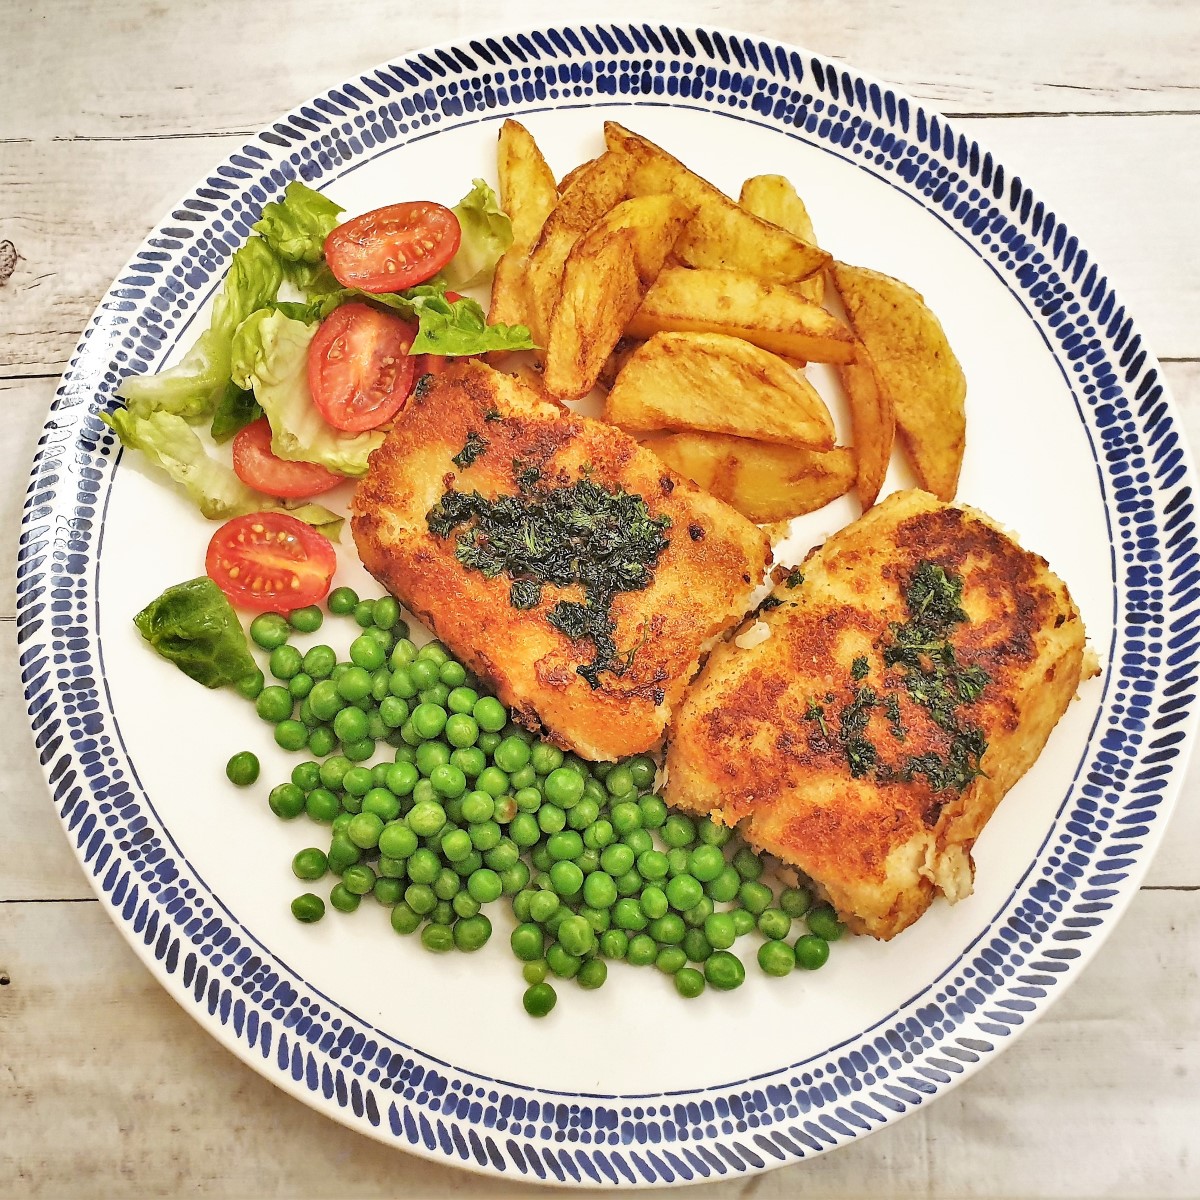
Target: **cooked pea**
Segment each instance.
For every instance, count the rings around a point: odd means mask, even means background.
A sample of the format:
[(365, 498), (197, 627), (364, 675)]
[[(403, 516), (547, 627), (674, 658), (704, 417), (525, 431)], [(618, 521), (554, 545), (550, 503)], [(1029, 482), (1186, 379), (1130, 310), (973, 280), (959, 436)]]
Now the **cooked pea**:
[(295, 818), (305, 809), (305, 795), (301, 789), (289, 781), (278, 785), (269, 793), (268, 802), (271, 809), (280, 819), (289, 820)]
[(263, 672), (257, 668), (238, 679), (234, 686), (238, 694), (248, 699), (256, 699), (262, 691), (265, 680)]
[(704, 962), (704, 973), (706, 981), (717, 990), (732, 990), (740, 986), (745, 981), (745, 969), (740, 959), (726, 950), (717, 950)]
[(698, 996), (704, 991), (706, 983), (705, 976), (699, 971), (691, 967), (684, 966), (674, 973), (674, 982), (677, 993), (684, 998), (694, 998)]
[(665, 890), (671, 906), (680, 912), (685, 911), (695, 906), (700, 900), (704, 893), (701, 883), (689, 874), (681, 874), (669, 880)]
[(319, 758), (324, 758), (333, 752), (337, 745), (337, 741), (330, 727), (325, 724), (312, 729), (308, 736), (307, 745), (309, 752)]
[(558, 942), (568, 954), (581, 958), (592, 951), (595, 945), (595, 932), (586, 918), (578, 915), (565, 917), (557, 929)]
[(356, 707), (344, 707), (333, 717), (333, 730), (336, 736), (344, 743), (357, 741), (367, 736), (368, 728), (368, 719), (365, 713)]
[(287, 681), (299, 674), (302, 668), (302, 654), (298, 649), (285, 643), (278, 646), (271, 652), (269, 660), (269, 669), (274, 677), (283, 681)]
[(278, 613), (260, 613), (251, 622), (249, 629), (251, 639), (264, 650), (271, 651), (286, 643), (291, 631), (286, 619)]
[(527, 1013), (531, 1016), (539, 1018), (544, 1017), (552, 1011), (557, 1001), (557, 995), (552, 985), (544, 982), (537, 982), (528, 987), (523, 996), (523, 1005)]
[(616, 959), (623, 959), (627, 955), (629, 940), (628, 935), (624, 930), (617, 928), (610, 928), (601, 934), (598, 941), (599, 952), (607, 958)]
[(354, 864), (346, 868), (342, 875), (342, 884), (348, 892), (360, 896), (365, 895), (373, 890), (377, 877), (372, 868), (364, 864)]
[(779, 907), (791, 918), (798, 918), (804, 915), (812, 905), (812, 893), (806, 888), (802, 887), (786, 888), (781, 894), (779, 900)]
[(644, 882), (636, 869), (632, 869), (614, 878), (619, 896), (624, 898), (636, 896), (642, 890)]
[(353, 612), (359, 601), (357, 593), (351, 588), (342, 586), (331, 591), (326, 601), (327, 607), (332, 614), (339, 615), (347, 615)]
[(352, 612), (353, 619), (361, 628), (365, 629), (373, 626), (374, 603), (370, 600), (362, 600), (354, 605)]
[(536, 817), (537, 823), (542, 832), (551, 835), (563, 830), (566, 825), (566, 813), (561, 807), (550, 803), (543, 803), (538, 810)]
[(292, 859), (292, 869), (297, 878), (305, 880), (315, 880), (321, 878), (326, 872), (328, 868), (328, 860), (326, 854), (318, 848), (310, 848), (299, 851)]
[(573, 896), (581, 890), (584, 876), (580, 868), (572, 862), (561, 861), (554, 863), (549, 872), (552, 886), (560, 896)]
[(609, 819), (618, 835), (627, 839), (629, 834), (643, 828), (643, 821), (640, 807), (635, 801), (623, 800), (613, 805), (610, 811)]
[(774, 898), (770, 888), (754, 880), (745, 880), (739, 889), (738, 898), (742, 906), (757, 917), (771, 905)]
[(716, 950), (727, 950), (733, 945), (737, 938), (737, 929), (732, 914), (724, 912), (718, 913), (714, 912), (704, 921), (703, 930), (706, 939), (712, 948)]
[(432, 885), (443, 867), (437, 854), (426, 847), (420, 847), (407, 859), (407, 868), (409, 877), (413, 882)]
[(482, 867), (472, 872), (467, 881), (467, 888), (471, 896), (483, 904), (491, 903), (501, 895), (503, 890), (501, 881), (496, 871), (486, 867)]
[(664, 824), (670, 812), (661, 797), (651, 794), (641, 797), (638, 802), (642, 817), (643, 826), (648, 829), (660, 829)]
[(321, 898), (313, 893), (309, 892), (296, 897), (291, 903), (291, 911), (295, 919), (304, 923), (313, 923), (322, 919), (325, 913), (325, 903)]
[(404, 885), (400, 879), (387, 877), (377, 878), (372, 891), (373, 898), (380, 904), (390, 908), (402, 900)]
[(509, 826), (509, 835), (518, 847), (527, 848), (533, 846), (539, 841), (542, 832), (535, 817), (527, 812), (520, 812), (513, 819)]
[(254, 784), (260, 776), (260, 763), (256, 755), (249, 751), (243, 751), (235, 754), (229, 759), (226, 765), (226, 776), (235, 786), (244, 787)]
[(655, 962), (656, 968), (665, 974), (673, 975), (686, 966), (687, 956), (683, 949), (677, 945), (662, 946), (658, 953)]
[(582, 836), (574, 830), (563, 830), (550, 836), (547, 842), (547, 848), (551, 858), (555, 861), (574, 860), (584, 851)]
[(520, 860), (520, 851), (510, 838), (500, 834), (499, 840), (491, 848), (475, 847), (484, 853), (484, 860), (486, 865), (501, 874), (515, 866)]
[(524, 862), (519, 860), (510, 867), (499, 871), (502, 887), (502, 893), (506, 895), (513, 895), (528, 884), (530, 877), (529, 869)]
[(530, 748), (530, 761), (538, 775), (547, 775), (562, 766), (564, 758), (563, 752), (557, 747), (545, 742), (537, 742)]
[(360, 798), (366, 795), (373, 783), (372, 773), (369, 769), (359, 766), (351, 766), (344, 773), (341, 786), (347, 793)]
[(636, 861), (638, 871), (646, 881), (655, 881), (665, 879), (668, 873), (668, 863), (666, 855), (660, 851), (653, 849), (647, 849), (639, 853)]
[(806, 934), (797, 938), (793, 948), (796, 965), (806, 970), (817, 970), (825, 964), (829, 957), (830, 949), (828, 941), (815, 934)]
[(805, 919), (809, 929), (812, 933), (822, 938), (828, 943), (840, 939), (845, 931), (845, 926), (839, 921), (833, 908), (827, 904), (822, 904), (814, 907), (809, 911)]
[(716, 879), (723, 871), (726, 865), (724, 857), (720, 849), (702, 842), (690, 852), (689, 867), (689, 872), (702, 883), (707, 883)]
[(465, 890), (459, 890), (452, 899), (451, 904), (455, 915), (460, 918), (467, 918), (477, 915), (481, 909), (480, 903), (476, 900)]
[(380, 836), (384, 827), (384, 821), (377, 815), (370, 812), (359, 812), (348, 824), (346, 832), (348, 837), (358, 846), (363, 849), (373, 849), (378, 846)]
[(472, 710), (472, 714), (478, 723), (481, 729), (488, 732), (497, 733), (504, 728), (508, 721), (508, 714), (503, 704), (493, 697), (480, 697)]
[(605, 818), (599, 818), (582, 831), (583, 840), (586, 847), (601, 852), (612, 843), (616, 835), (610, 821)]
[(605, 788), (612, 797), (624, 797), (637, 794), (637, 789), (630, 767), (623, 765), (618, 765), (608, 772), (604, 780)]
[(733, 857), (733, 865), (744, 880), (755, 881), (759, 879), (763, 871), (763, 864), (759, 856), (747, 847), (742, 846)]
[(446, 823), (446, 814), (442, 805), (435, 800), (425, 800), (416, 803), (407, 815), (406, 820), (412, 831), (420, 837), (432, 837), (440, 833)]
[(691, 818), (679, 813), (672, 813), (665, 821), (661, 831), (664, 842), (670, 847), (690, 847), (696, 839), (696, 828), (694, 822)]
[(386, 787), (400, 798), (411, 794), (420, 777), (419, 773), (414, 764), (404, 761), (398, 761), (388, 767), (386, 778)]
[(473, 952), (481, 948), (490, 938), (492, 931), (492, 925), (489, 919), (481, 913), (458, 920), (453, 927), (453, 938), (456, 948), (464, 952)]
[(340, 676), (336, 674), (330, 677), (335, 679), (335, 685), (340, 696), (351, 704), (363, 700), (371, 694), (373, 683), (372, 675), (360, 665), (349, 666)]
[(608, 970), (606, 962), (599, 958), (593, 958), (584, 962), (579, 969), (576, 979), (578, 985), (586, 990), (594, 990), (604, 985), (607, 979)]
[(649, 965), (655, 962), (659, 949), (654, 939), (644, 933), (637, 933), (630, 939), (626, 957), (627, 961), (634, 965)]
[(582, 958), (567, 951), (559, 942), (555, 941), (546, 949), (546, 960), (549, 970), (560, 978), (568, 979), (576, 976), (582, 964)]
[(681, 945), (687, 957), (690, 962), (703, 962), (713, 953), (713, 948), (701, 928), (689, 928)]
[(669, 902), (665, 891), (657, 885), (650, 885), (642, 889), (639, 897), (639, 901), (646, 916), (652, 920), (656, 920), (665, 916), (669, 910)]
[(435, 894), (439, 900), (450, 901), (462, 890), (462, 881), (455, 871), (446, 866), (439, 871), (437, 878), (433, 881), (432, 886)]
[(418, 913), (406, 902), (400, 900), (392, 909), (390, 916), (390, 923), (396, 932), (405, 935), (415, 932), (421, 924), (423, 919), (422, 915)]
[(262, 689), (256, 700), (256, 713), (265, 721), (275, 724), (291, 717), (294, 709), (294, 700), (286, 688), (278, 685), (270, 685)]
[(312, 820), (323, 823), (331, 823), (337, 816), (341, 810), (340, 802), (334, 793), (323, 787), (319, 787), (312, 790), (305, 799), (305, 807), (307, 814)]
[(361, 902), (361, 895), (351, 891), (343, 884), (339, 882), (331, 890), (329, 898), (331, 905), (340, 912), (349, 913), (356, 911)]
[(637, 932), (645, 930), (649, 922), (639, 902), (631, 897), (625, 897), (617, 900), (612, 909), (612, 919), (613, 925), (620, 929)]
[(756, 915), (743, 907), (731, 910), (730, 914), (734, 922), (737, 936), (741, 937), (751, 932), (756, 926)]
[(702, 843), (720, 848), (725, 846), (733, 836), (733, 830), (729, 827), (714, 823), (710, 818), (706, 817), (697, 821), (697, 836)]
[(785, 913), (781, 908), (769, 907), (759, 915), (757, 925), (763, 936), (769, 940), (781, 940), (787, 937), (791, 931), (792, 918)]
[(449, 924), (431, 921), (421, 931), (421, 942), (424, 948), (434, 953), (445, 953), (453, 949), (455, 944), (452, 928)]
[(406, 889), (404, 895), (404, 901), (412, 910), (422, 916), (426, 916), (433, 911), (438, 901), (431, 887), (426, 883), (420, 883), (412, 882)]
[(737, 896), (742, 883), (741, 877), (737, 871), (732, 865), (726, 864), (718, 874), (704, 886), (706, 894), (713, 901), (720, 903), (732, 902)]

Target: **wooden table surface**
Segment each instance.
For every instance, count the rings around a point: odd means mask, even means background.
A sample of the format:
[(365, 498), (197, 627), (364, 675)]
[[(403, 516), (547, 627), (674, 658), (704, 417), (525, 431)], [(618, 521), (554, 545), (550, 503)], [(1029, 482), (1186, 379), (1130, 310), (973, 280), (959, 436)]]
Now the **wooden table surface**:
[[(92, 309), (126, 257), (177, 197), (247, 135), (319, 89), (419, 46), (491, 29), (589, 19), (602, 7), (519, 0), (502, 9), (466, 4), (400, 6), (374, 0), (247, 4), (231, 0), (5, 3), (0, 4), (0, 234), (21, 256), (0, 294), (0, 394), (9, 429), (0, 444), (4, 472), (0, 668), (0, 795), (0, 1194), (7, 1196), (515, 1196), (522, 1189), (410, 1157), (343, 1128), (288, 1097), (228, 1054), (166, 996), (100, 908), (62, 833), (32, 752), (16, 662), (13, 583), (17, 529), (29, 463), (60, 372)], [(1158, 353), (1194, 446), (1200, 423), (1200, 15), (1187, 0), (962, 3), (958, 0), (842, 2), (622, 0), (603, 6), (604, 18), (714, 24), (778, 37), (845, 60), (938, 106), (1047, 198), (1109, 274)], [(1095, 962), (1054, 1008), (984, 1072), (916, 1114), (846, 1149), (751, 1180), (702, 1185), (691, 1196), (1200, 1196), (1200, 775), (1193, 766), (1166, 841), (1139, 894)]]

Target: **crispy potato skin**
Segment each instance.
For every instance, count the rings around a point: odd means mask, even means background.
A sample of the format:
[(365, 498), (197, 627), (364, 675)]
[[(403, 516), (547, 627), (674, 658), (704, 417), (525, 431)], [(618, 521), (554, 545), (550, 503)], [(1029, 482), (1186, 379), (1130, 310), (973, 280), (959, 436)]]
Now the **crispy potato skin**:
[[(674, 719), (667, 758), (667, 802), (743, 826), (750, 841), (810, 875), (852, 929), (887, 940), (919, 918), (939, 890), (953, 900), (970, 893), (973, 880), (972, 845), (1002, 797), (1034, 762), (1080, 683), (1085, 641), (1083, 624), (1065, 586), (1038, 556), (1024, 551), (982, 515), (944, 504), (916, 490), (894, 494), (816, 550), (803, 565), (804, 582), (792, 590), (782, 583), (773, 594), (782, 605), (759, 615), (771, 636), (743, 650), (735, 639), (716, 648)], [(960, 795), (949, 789), (934, 793), (925, 779), (885, 784), (852, 776), (838, 735), (840, 714), (855, 692), (850, 668), (856, 656), (867, 655), (871, 670), (863, 683), (898, 698), (907, 736), (902, 744), (891, 738), (883, 712), (872, 709), (868, 734), (883, 760), (897, 766), (904, 755), (946, 750), (947, 736), (883, 666), (879, 647), (890, 623), (908, 619), (902, 591), (921, 560), (938, 562), (964, 578), (963, 605), (971, 620), (950, 635), (961, 663), (981, 665), (992, 678), (968, 714), (989, 742), (981, 764), (987, 776), (974, 779)], [(822, 704), (829, 737), (806, 712), (814, 700)]]
[[(372, 460), (353, 498), (352, 529), (362, 561), (375, 578), (434, 630), (528, 725), (587, 758), (603, 761), (655, 748), (708, 643), (739, 620), (771, 557), (767, 539), (754, 525), (665, 466), (625, 434), (537, 396), (517, 380), (474, 361), (451, 366), (411, 401)], [(612, 608), (618, 648), (640, 646), (625, 674), (602, 673), (595, 691), (575, 670), (591, 659), (591, 642), (573, 643), (544, 619), (557, 599), (582, 599), (579, 589), (546, 588), (539, 607), (525, 613), (510, 607), (508, 574), (489, 579), (457, 562), (455, 535), (442, 539), (429, 533), (425, 515), (449, 487), (490, 496), (518, 492), (513, 463), (538, 466), (545, 481), (572, 483), (587, 471), (596, 484), (642, 495), (652, 514), (671, 517), (670, 546), (660, 555), (652, 584), (644, 591), (619, 594)], [(464, 471), (451, 462), (473, 430), (488, 442), (486, 450)]]

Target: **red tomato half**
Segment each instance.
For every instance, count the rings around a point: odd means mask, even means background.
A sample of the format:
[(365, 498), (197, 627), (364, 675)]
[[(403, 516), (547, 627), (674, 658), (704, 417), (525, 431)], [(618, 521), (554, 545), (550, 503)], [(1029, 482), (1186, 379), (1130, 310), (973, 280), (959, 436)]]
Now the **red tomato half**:
[(452, 210), (431, 201), (415, 201), (390, 205), (371, 211), (335, 227), (326, 239), (324, 250), (329, 267), (340, 284), (370, 292), (397, 292), (424, 282), (446, 265), (457, 251), (461, 240), (461, 227)]
[(336, 553), (329, 540), (306, 524), (283, 512), (264, 512), (237, 517), (222, 525), (211, 538), (206, 555), (206, 572), (234, 604), (252, 610), (284, 613), (316, 603), (326, 594), (336, 567)]
[(269, 421), (264, 417), (242, 428), (232, 442), (233, 468), (238, 477), (248, 485), (269, 495), (287, 499), (307, 498), (324, 492), (344, 481), (344, 477), (331, 472), (318, 464), (280, 459), (271, 449), (272, 436)]
[(320, 326), (309, 347), (307, 364), (309, 388), (315, 405), (328, 424), (345, 431), (358, 432), (373, 429), (390, 419), (403, 405), (411, 390), (414, 376), (414, 359), (407, 354), (417, 330), (398, 316), (360, 303), (347, 303), (335, 309)]

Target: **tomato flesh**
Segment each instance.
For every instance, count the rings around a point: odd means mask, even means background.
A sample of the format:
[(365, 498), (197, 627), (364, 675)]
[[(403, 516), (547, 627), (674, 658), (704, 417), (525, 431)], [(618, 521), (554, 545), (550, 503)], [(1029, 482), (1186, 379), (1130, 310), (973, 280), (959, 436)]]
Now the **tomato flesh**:
[(414, 359), (407, 353), (416, 335), (416, 329), (394, 313), (384, 312), (363, 303), (347, 303), (334, 310), (322, 323), (309, 346), (307, 365), (309, 387), (314, 404), (328, 424), (343, 431), (358, 432), (374, 429), (388, 420), (402, 407), (411, 390), (414, 377)]
[(251, 610), (284, 613), (316, 603), (326, 594), (336, 567), (336, 552), (327, 538), (296, 518), (282, 512), (260, 512), (232, 519), (220, 527), (211, 538), (206, 555), (206, 572), (235, 605)]
[(344, 477), (328, 470), (319, 464), (281, 459), (272, 452), (272, 435), (269, 421), (264, 417), (245, 426), (235, 435), (232, 445), (233, 467), (239, 478), (248, 485), (269, 495), (287, 499), (307, 498), (325, 492), (344, 481)]
[(365, 213), (334, 228), (327, 238), (324, 247), (326, 260), (335, 277), (345, 286), (375, 293), (400, 291), (424, 282), (446, 265), (457, 251), (461, 240), (461, 228), (457, 218), (450, 209), (431, 201), (416, 201), (390, 205)]

